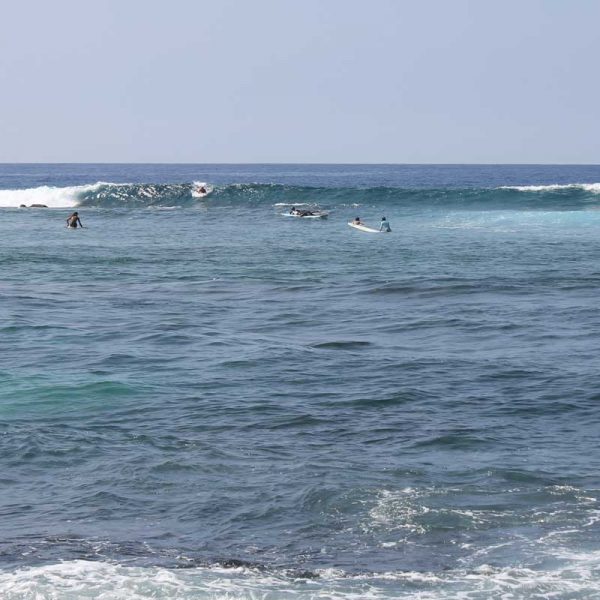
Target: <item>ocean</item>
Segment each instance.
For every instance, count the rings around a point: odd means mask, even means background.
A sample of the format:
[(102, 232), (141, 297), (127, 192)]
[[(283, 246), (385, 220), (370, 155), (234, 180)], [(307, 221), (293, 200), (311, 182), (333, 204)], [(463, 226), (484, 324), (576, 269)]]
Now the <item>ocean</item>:
[[(600, 166), (462, 165), (170, 165), (0, 164), (0, 595), (3, 600), (156, 599), (377, 599), (600, 598)], [(376, 228), (384, 215), (393, 233), (374, 235), (347, 227), (355, 216)], [(327, 210), (327, 219), (288, 218), (291, 206)], [(85, 229), (67, 230), (64, 220), (76, 209)], [(198, 198), (201, 183), (211, 193)]]

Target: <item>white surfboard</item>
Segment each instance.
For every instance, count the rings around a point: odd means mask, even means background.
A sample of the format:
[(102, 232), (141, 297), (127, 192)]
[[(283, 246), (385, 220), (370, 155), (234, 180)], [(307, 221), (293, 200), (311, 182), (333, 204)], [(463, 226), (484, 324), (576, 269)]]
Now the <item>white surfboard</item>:
[(378, 229), (374, 229), (363, 224), (356, 224), (353, 222), (349, 222), (348, 224), (349, 226), (364, 232), (375, 233), (381, 233)]
[(307, 219), (318, 219), (327, 218), (329, 213), (327, 212), (319, 212), (315, 211), (315, 213), (311, 215), (307, 215), (287, 213), (283, 213), (284, 216), (294, 217), (298, 218)]

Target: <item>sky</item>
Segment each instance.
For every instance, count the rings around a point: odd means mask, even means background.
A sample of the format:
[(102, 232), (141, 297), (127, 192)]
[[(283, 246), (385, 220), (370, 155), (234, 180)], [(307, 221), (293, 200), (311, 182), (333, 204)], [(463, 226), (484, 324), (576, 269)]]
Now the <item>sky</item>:
[(600, 109), (600, 2), (589, 0), (54, 0), (2, 0), (2, 32), (0, 36), (0, 162), (334, 163), (600, 163)]

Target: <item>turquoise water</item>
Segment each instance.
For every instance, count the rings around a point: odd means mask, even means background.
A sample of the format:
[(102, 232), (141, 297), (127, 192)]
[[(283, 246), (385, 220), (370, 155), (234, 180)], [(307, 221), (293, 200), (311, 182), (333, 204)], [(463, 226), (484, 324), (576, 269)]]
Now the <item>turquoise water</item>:
[[(0, 341), (0, 483), (0, 589), (3, 598), (591, 598), (598, 592), (600, 492), (598, 336), (600, 267), (600, 167), (520, 167), (13, 165), (0, 167)], [(393, 234), (367, 235), (345, 225), (357, 215), (373, 226), (386, 214)], [(327, 209), (328, 219), (307, 221), (284, 216), (292, 204)], [(85, 230), (67, 230), (63, 221), (78, 206)], [(213, 190), (205, 199), (196, 199), (194, 182), (206, 182)], [(46, 203), (48, 209), (18, 209), (21, 204)]]

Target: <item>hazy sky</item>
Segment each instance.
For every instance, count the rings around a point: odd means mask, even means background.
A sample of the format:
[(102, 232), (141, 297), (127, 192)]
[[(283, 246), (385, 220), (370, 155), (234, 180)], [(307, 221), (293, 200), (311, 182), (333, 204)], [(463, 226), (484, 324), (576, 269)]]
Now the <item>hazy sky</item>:
[(600, 1), (592, 0), (51, 0), (2, 1), (2, 32), (0, 36), (0, 162), (325, 162), (452, 163), (471, 162), (600, 163)]

